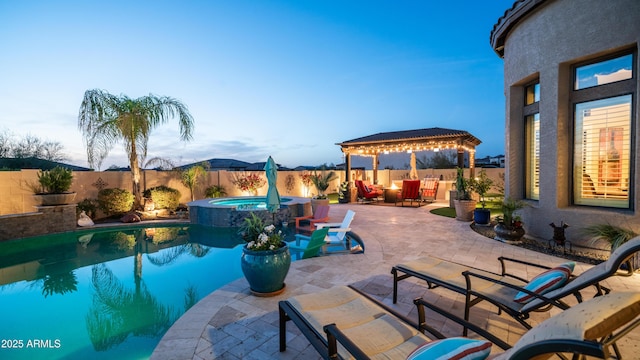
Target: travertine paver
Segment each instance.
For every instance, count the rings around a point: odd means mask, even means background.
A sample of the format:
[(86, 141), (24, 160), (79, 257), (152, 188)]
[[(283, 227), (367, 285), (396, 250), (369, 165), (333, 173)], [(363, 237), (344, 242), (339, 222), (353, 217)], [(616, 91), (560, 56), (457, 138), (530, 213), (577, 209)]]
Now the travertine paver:
[[(278, 322), (277, 301), (296, 295), (314, 292), (337, 285), (352, 284), (381, 300), (411, 318), (415, 318), (416, 314), (412, 299), (422, 297), (459, 315), (463, 313), (464, 299), (462, 295), (442, 289), (427, 290), (424, 282), (409, 278), (399, 283), (399, 299), (397, 305), (391, 302), (393, 282), (390, 270), (393, 265), (425, 255), (430, 255), (493, 271), (499, 271), (498, 256), (514, 257), (553, 266), (566, 260), (498, 242), (482, 236), (471, 230), (468, 223), (430, 214), (429, 210), (438, 204), (418, 208), (349, 204), (331, 205), (330, 216), (332, 221), (340, 221), (349, 208), (357, 212), (351, 228), (365, 241), (366, 253), (358, 255), (334, 255), (293, 262), (286, 280), (286, 290), (282, 295), (270, 298), (253, 297), (244, 278), (233, 282), (207, 296), (180, 318), (165, 335), (151, 356), (152, 360), (212, 359), (320, 359), (319, 355), (295, 326), (290, 323), (287, 327), (287, 351), (280, 353), (278, 347)], [(506, 315), (498, 315), (495, 309), (484, 302), (474, 307), (471, 312), (472, 320), (490, 330), (512, 344), (526, 331), (519, 324)], [(629, 278), (613, 278), (604, 284), (616, 291), (640, 291), (640, 274)], [(640, 331), (635, 331), (620, 342), (623, 353), (636, 354), (640, 343)], [(432, 324), (448, 336), (460, 336), (461, 328), (440, 318), (433, 318)], [(531, 323), (536, 324), (558, 311), (532, 314)], [(530, 278), (540, 270), (522, 267), (520, 273)], [(577, 264), (575, 272), (579, 273), (589, 268), (588, 264)]]

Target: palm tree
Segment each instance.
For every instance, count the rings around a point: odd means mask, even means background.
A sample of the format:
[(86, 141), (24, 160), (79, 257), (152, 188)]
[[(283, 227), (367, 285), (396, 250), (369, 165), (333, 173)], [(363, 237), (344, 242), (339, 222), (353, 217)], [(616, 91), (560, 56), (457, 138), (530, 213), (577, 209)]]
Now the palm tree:
[(88, 160), (90, 167), (99, 169), (100, 165), (115, 143), (122, 142), (128, 155), (133, 183), (133, 192), (137, 206), (141, 204), (140, 174), (139, 159), (146, 158), (148, 141), (151, 131), (160, 124), (165, 123), (171, 118), (177, 115), (180, 127), (180, 139), (186, 141), (192, 139), (193, 119), (186, 106), (176, 99), (169, 97), (159, 97), (152, 94), (135, 99), (131, 99), (125, 95), (116, 96), (102, 90), (95, 89), (86, 91), (80, 108), (78, 120), (78, 127), (82, 131), (87, 149)]
[(198, 185), (201, 179), (206, 176), (209, 165), (207, 162), (203, 162), (203, 163), (192, 166), (185, 170), (181, 171), (181, 180), (184, 185), (189, 188), (191, 196), (191, 201), (195, 201), (194, 191)]

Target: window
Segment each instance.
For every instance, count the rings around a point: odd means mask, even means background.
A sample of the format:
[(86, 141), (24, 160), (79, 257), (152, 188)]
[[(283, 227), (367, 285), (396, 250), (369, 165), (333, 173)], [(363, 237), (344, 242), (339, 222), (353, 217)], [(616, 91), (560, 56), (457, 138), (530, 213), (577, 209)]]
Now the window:
[(539, 102), (540, 98), (540, 88), (539, 83), (537, 83), (526, 87), (525, 90), (526, 94), (525, 95), (525, 105), (530, 105)]
[(633, 56), (629, 54), (612, 59), (579, 67), (576, 69), (574, 90), (578, 90), (602, 85), (632, 78), (632, 66)]
[(635, 76), (632, 65), (634, 54), (628, 54), (575, 68), (575, 77), (573, 97), (574, 117), (573, 172), (573, 194), (574, 204), (618, 208), (630, 208), (630, 188), (633, 184), (632, 176), (632, 135), (633, 131), (632, 104), (635, 94)]
[(540, 158), (540, 121), (539, 112), (525, 117), (526, 145), (525, 152), (525, 156), (527, 160), (525, 172), (526, 176), (525, 183), (525, 192), (526, 198), (530, 199), (539, 200), (539, 192), (540, 166), (539, 162)]
[(525, 105), (524, 109), (525, 133), (525, 192), (526, 199), (539, 200), (540, 170), (540, 118), (539, 114), (540, 86), (539, 81), (525, 87)]

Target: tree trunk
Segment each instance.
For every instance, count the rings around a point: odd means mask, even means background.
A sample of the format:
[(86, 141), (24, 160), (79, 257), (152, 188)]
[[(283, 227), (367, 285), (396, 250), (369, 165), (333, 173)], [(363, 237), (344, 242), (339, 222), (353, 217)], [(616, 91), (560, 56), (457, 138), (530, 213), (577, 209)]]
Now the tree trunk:
[(136, 209), (145, 206), (142, 202), (142, 195), (140, 189), (140, 181), (141, 177), (140, 170), (138, 163), (138, 158), (136, 148), (134, 143), (131, 150), (130, 157), (130, 164), (132, 176), (132, 189), (135, 200), (134, 201), (134, 209)]

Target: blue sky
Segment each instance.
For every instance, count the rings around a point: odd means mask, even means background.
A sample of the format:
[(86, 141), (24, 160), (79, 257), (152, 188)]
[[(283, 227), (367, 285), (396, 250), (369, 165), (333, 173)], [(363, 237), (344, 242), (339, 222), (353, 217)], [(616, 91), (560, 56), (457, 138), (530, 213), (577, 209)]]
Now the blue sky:
[[(85, 90), (98, 89), (135, 98), (152, 94), (177, 98), (187, 105), (196, 123), (192, 142), (179, 142), (177, 120), (161, 126), (151, 134), (148, 157), (163, 156), (181, 164), (212, 158), (234, 158), (250, 162), (263, 161), (270, 155), (284, 166), (311, 165), (344, 161), (337, 143), (373, 133), (435, 127), (466, 130), (484, 142), (477, 149), (477, 157), (504, 154), (504, 119), (503, 62), (489, 47), (489, 33), (500, 16), (513, 4), (513, 0), (471, 1), (274, 1), (258, 0), (236, 1), (0, 1), (0, 128), (20, 137), (27, 134), (62, 143), (71, 163), (87, 166), (86, 153), (77, 124), (78, 110)], [(101, 168), (128, 165), (122, 145), (116, 144)]]

